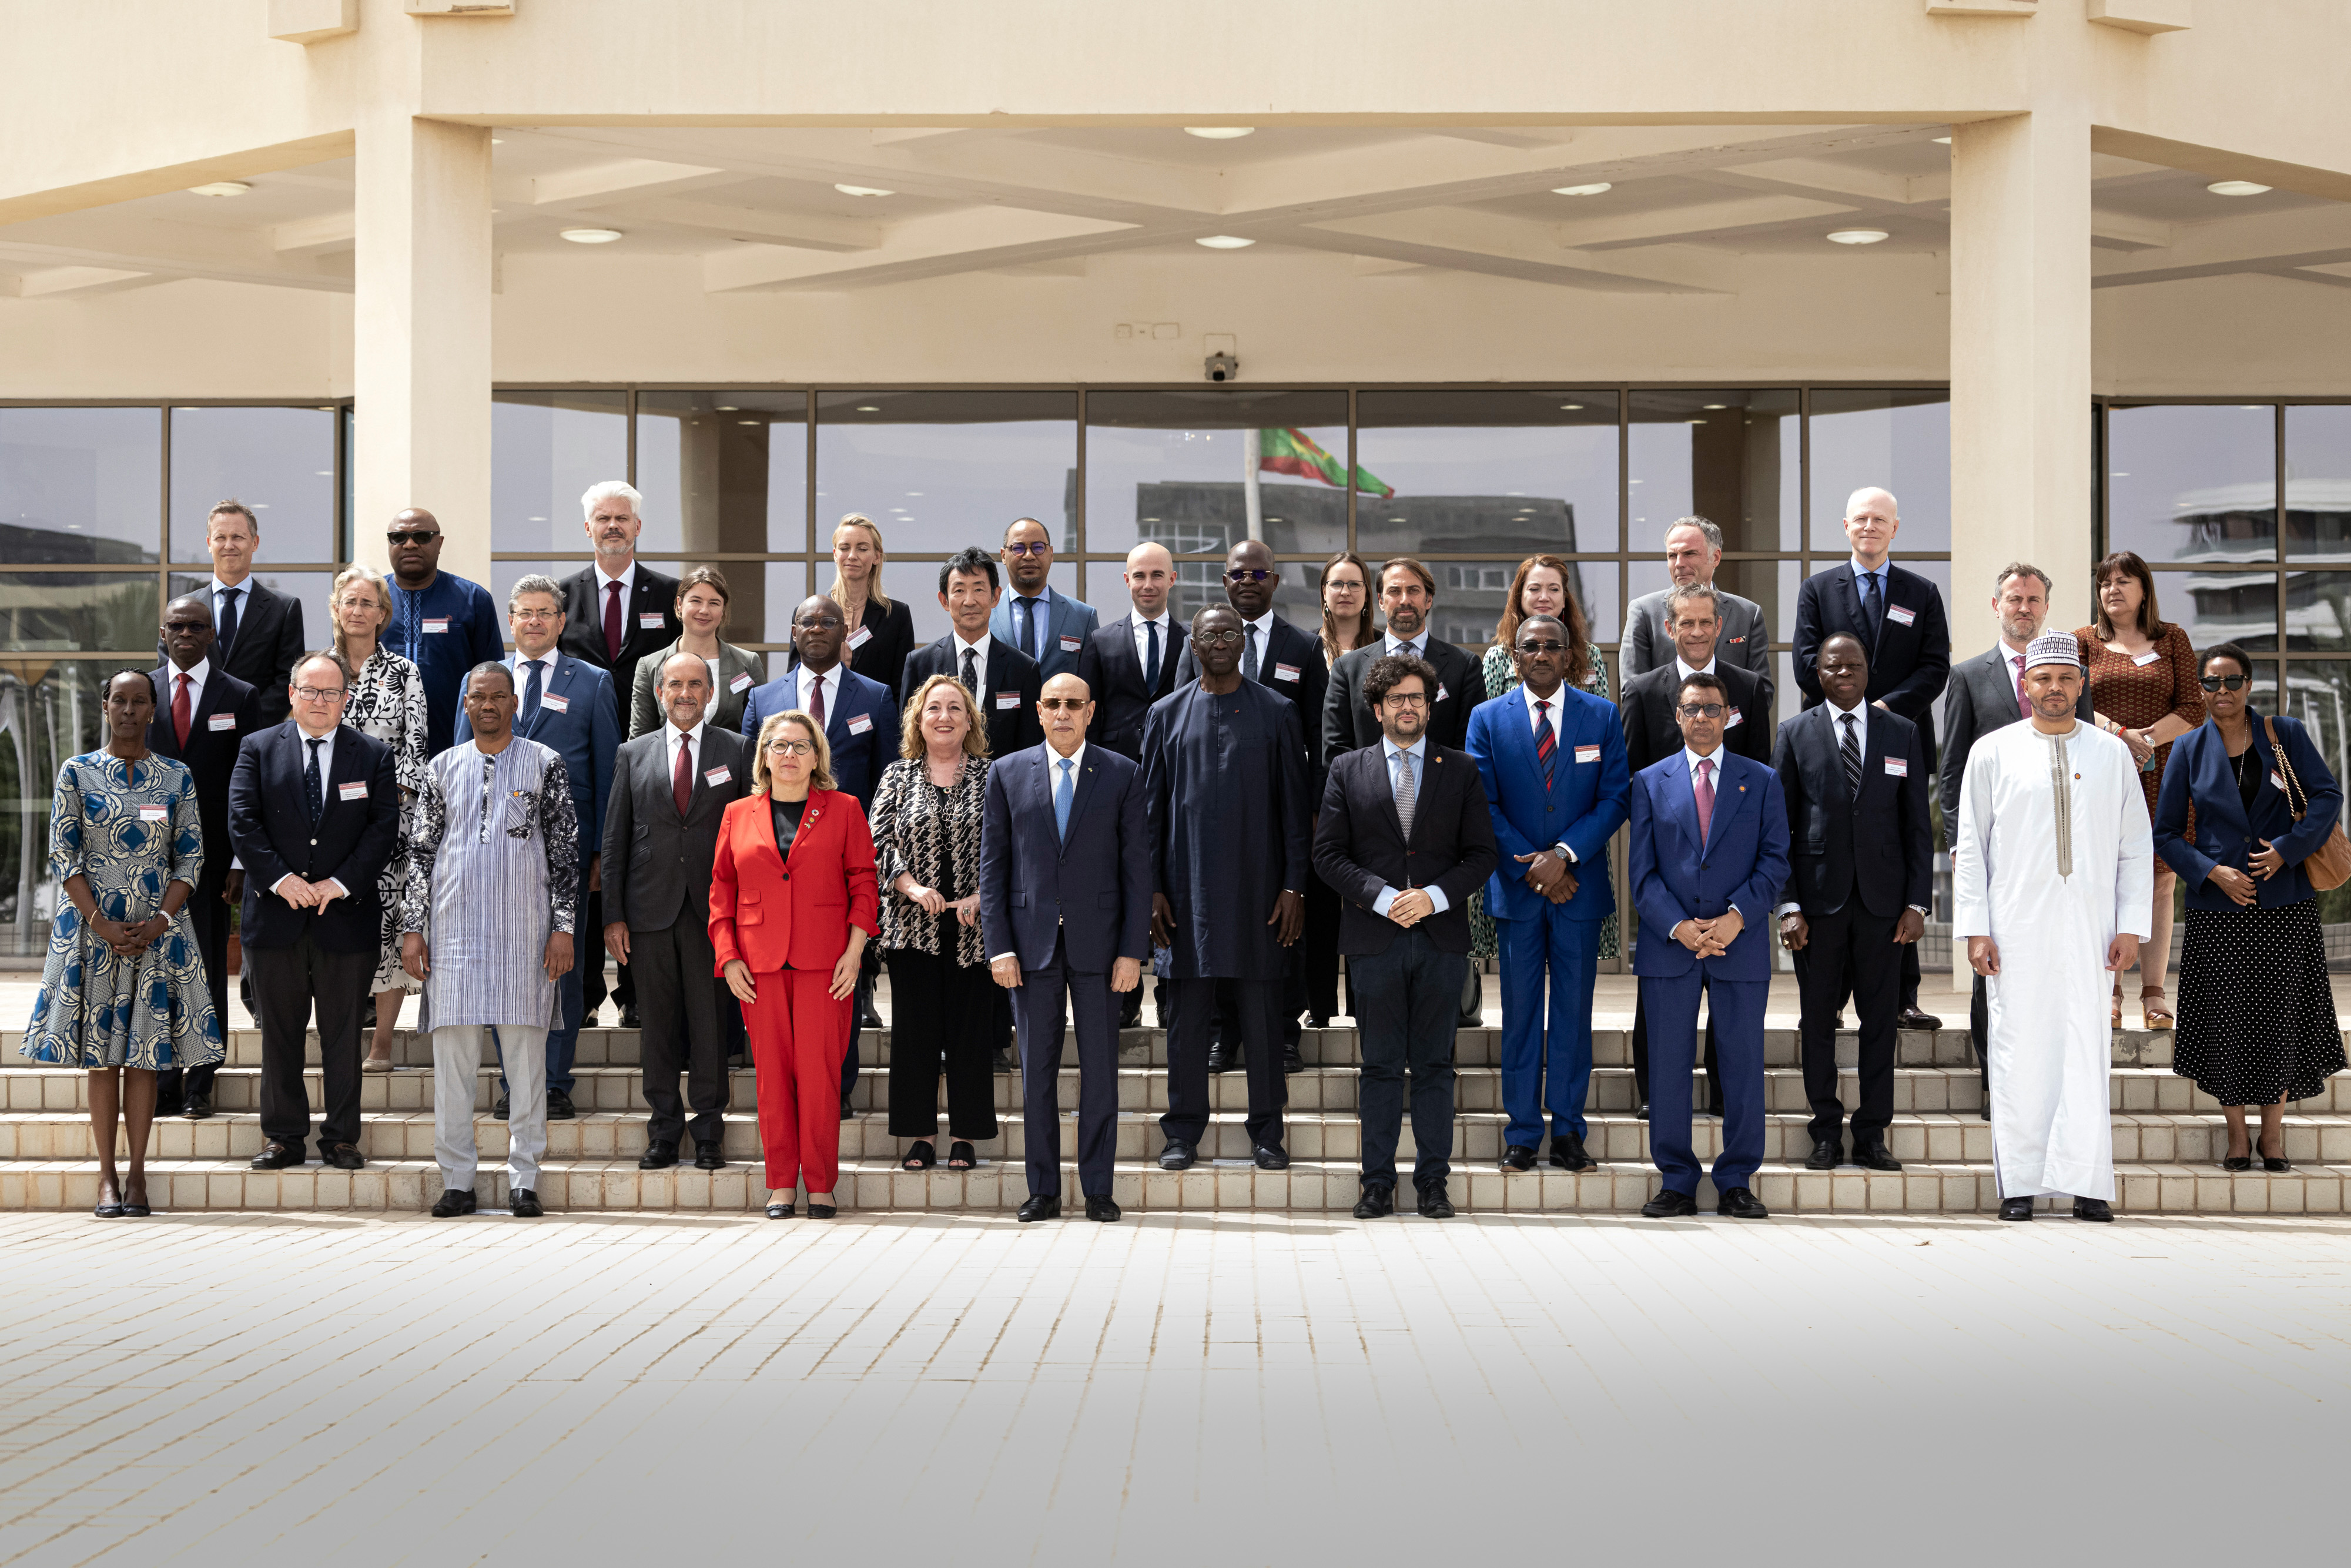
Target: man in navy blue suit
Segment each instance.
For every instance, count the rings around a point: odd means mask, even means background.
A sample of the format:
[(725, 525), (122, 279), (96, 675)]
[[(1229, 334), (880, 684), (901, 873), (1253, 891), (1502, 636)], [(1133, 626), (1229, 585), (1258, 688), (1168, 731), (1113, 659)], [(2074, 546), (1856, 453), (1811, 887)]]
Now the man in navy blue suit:
[[(566, 613), (560, 584), (535, 573), (518, 580), (508, 593), (508, 616), (516, 653), (500, 662), (514, 673), (519, 696), (513, 734), (549, 747), (562, 756), (577, 821), (580, 908), (588, 907), (589, 894), (601, 888), (601, 831), (621, 733), (613, 688), (608, 672), (558, 651)], [(573, 1061), (583, 1014), (583, 984), (587, 965), (604, 961), (599, 944), (584, 940), (573, 943), (574, 966), (559, 985), (564, 1026), (547, 1034), (547, 1119), (573, 1119), (577, 1113), (569, 1093), (574, 1083)], [(454, 743), (462, 746), (473, 740), (471, 723), (460, 711)], [(502, 1077), (495, 1116), (506, 1118), (507, 1086)]]
[[(1583, 1143), (1592, 1061), (1591, 1018), (1600, 929), (1614, 904), (1606, 857), (1607, 842), (1627, 816), (1630, 776), (1622, 727), (1613, 705), (1566, 682), (1566, 664), (1573, 639), (1559, 618), (1536, 614), (1520, 622), (1511, 653), (1522, 685), (1469, 715), (1467, 749), (1477, 759), (1502, 856), (1487, 885), (1487, 908), (1497, 923), (1502, 991), (1501, 1083), (1508, 1116), (1500, 1168), (1507, 1173), (1531, 1171), (1551, 1112), (1551, 1163), (1573, 1173), (1596, 1167)], [(1548, 1038), (1545, 1030), (1545, 980), (1549, 980)]]
[(264, 1172), (303, 1164), (312, 1122), (304, 1075), (307, 1033), (315, 1010), (324, 1084), (324, 1117), (317, 1130), (322, 1163), (342, 1170), (360, 1169), (360, 1021), (381, 941), (378, 879), (397, 844), (400, 802), (392, 752), (380, 742), (340, 724), (353, 674), (340, 655), (321, 651), (297, 661), (289, 680), (290, 719), (246, 739), (239, 748), (228, 791), (229, 835), (246, 872), (240, 937), (262, 1036), (260, 1119), (265, 1145), (250, 1165)]
[(981, 917), (993, 977), (1009, 993), (1017, 1021), (1024, 1085), (1024, 1124), (1029, 1197), (1017, 1213), (1023, 1223), (1060, 1218), (1061, 1143), (1057, 1082), (1061, 1061), (1064, 996), (1074, 1021), (1081, 1076), (1077, 1163), (1087, 1218), (1108, 1223), (1121, 1218), (1111, 1191), (1117, 1120), (1117, 1032), (1113, 995), (1136, 989), (1150, 946), (1152, 861), (1141, 770), (1134, 762), (1085, 740), (1094, 706), (1081, 679), (1067, 673), (1045, 681), (1040, 705), (1046, 742), (994, 763), (988, 774), (980, 855)]
[(1630, 806), (1630, 881), (1640, 924), (1635, 966), (1651, 1025), (1651, 1148), (1664, 1187), (1641, 1211), (1652, 1218), (1694, 1215), (1702, 1168), (1692, 1155), (1690, 1092), (1701, 987), (1715, 1018), (1724, 1086), (1723, 1146), (1713, 1168), (1719, 1214), (1741, 1219), (1769, 1217), (1750, 1185), (1761, 1161), (1764, 1134), (1763, 1019), (1771, 970), (1771, 914), (1790, 870), (1788, 822), (1775, 772), (1722, 745), (1727, 691), (1719, 676), (1698, 671), (1684, 678), (1677, 705), (1685, 749), (1644, 769), (1633, 781)]
[(1099, 617), (1094, 608), (1054, 591), (1047, 580), (1055, 554), (1047, 530), (1037, 519), (1023, 517), (1007, 528), (1000, 555), (1009, 583), (1009, 592), (995, 606), (988, 623), (991, 635), (1016, 647), (1039, 665), (1041, 679), (1076, 671), (1087, 642), (1098, 628)]

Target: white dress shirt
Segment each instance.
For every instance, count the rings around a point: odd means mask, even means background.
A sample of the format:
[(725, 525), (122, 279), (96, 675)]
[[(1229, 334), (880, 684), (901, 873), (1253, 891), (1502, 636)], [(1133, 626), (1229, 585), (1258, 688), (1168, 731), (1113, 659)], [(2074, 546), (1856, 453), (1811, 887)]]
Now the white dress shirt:
[(513, 669), (517, 706), (517, 714), (519, 721), (524, 695), (528, 687), (529, 668), (533, 665), (539, 665), (538, 690), (542, 705), (551, 687), (552, 679), (557, 668), (558, 651), (551, 646), (545, 653), (536, 658), (526, 657), (517, 651)]
[(621, 606), (623, 621), (623, 636), (624, 642), (635, 630), (627, 623), (633, 591), (633, 559), (622, 576), (615, 577), (606, 574), (599, 561), (593, 567), (597, 581), (596, 601), (590, 620), (601, 632), (605, 608), (610, 599), (610, 587), (617, 583), (622, 589)]
[[(1528, 688), (1525, 692), (1531, 735), (1539, 740), (1544, 724), (1548, 722), (1556, 746), (1563, 746), (1560, 718), (1565, 707), (1566, 683), (1562, 683), (1548, 698), (1539, 698)], [(1572, 849), (1562, 841), (1552, 846), (1553, 852), (1571, 866), (1581, 862)], [(1537, 702), (1549, 702), (1549, 711), (1538, 710)]]
[(989, 654), (992, 647), (992, 633), (985, 632), (975, 642), (967, 642), (957, 633), (950, 632), (953, 647), (950, 673), (960, 679), (965, 651), (969, 650), (976, 654), (974, 695), (984, 695), (989, 689), (987, 676)]
[[(1407, 747), (1399, 747), (1393, 739), (1383, 735), (1384, 759), (1389, 789), (1393, 796), (1400, 756), (1410, 759), (1403, 765), (1413, 769), (1416, 802), (1425, 799), (1427, 751), (1426, 736)], [(1395, 901), (1405, 889), (1384, 885), (1383, 891), (1374, 898), (1374, 911), (1384, 917)], [(1441, 887), (1429, 885), (1419, 890), (1427, 894), (1434, 913), (1444, 913), (1449, 906), (1447, 896)]]
[(1710, 656), (1708, 662), (1704, 666), (1691, 666), (1677, 653), (1675, 663), (1680, 680), (1686, 682), (1694, 674), (1719, 674), (1716, 659)]
[(253, 590), (256, 585), (250, 574), (234, 586), (223, 580), (215, 571), (211, 581), (209, 594), (216, 630), (222, 619), (225, 608), (223, 595), (232, 593), (237, 594), (238, 629), (241, 635), (245, 618), (251, 609)]
[(202, 706), (204, 691), (208, 680), (210, 669), (209, 658), (204, 658), (185, 671), (172, 666), (162, 695), (162, 716), (168, 724), (172, 709), (182, 678), (185, 678), (192, 720)]
[(799, 708), (812, 714), (815, 690), (823, 687), (825, 722), (829, 728), (832, 715), (839, 703), (842, 672), (847, 666), (837, 661), (830, 669), (820, 674), (805, 664), (799, 666), (800, 680)]
[[(309, 742), (314, 738), (321, 741), (317, 752), (320, 788), (320, 804), (322, 810), (327, 800), (336, 740), (340, 726), (329, 728), (323, 737), (313, 737), (296, 721), (295, 726), (298, 744), (298, 754), (303, 770), (307, 771), (309, 759)], [(325, 883), (336, 889), (340, 896), (349, 896), (349, 890), (339, 879), (328, 878)], [(287, 882), (302, 880), (290, 873), (272, 887), (273, 894), (280, 893)]]
[(1133, 632), (1138, 666), (1148, 674), (1148, 635), (1146, 628), (1155, 625), (1160, 629), (1159, 642), (1163, 668), (1174, 651), (1172, 644), (1171, 617), (1164, 611), (1159, 616), (1146, 618), (1136, 612), (1133, 618)]

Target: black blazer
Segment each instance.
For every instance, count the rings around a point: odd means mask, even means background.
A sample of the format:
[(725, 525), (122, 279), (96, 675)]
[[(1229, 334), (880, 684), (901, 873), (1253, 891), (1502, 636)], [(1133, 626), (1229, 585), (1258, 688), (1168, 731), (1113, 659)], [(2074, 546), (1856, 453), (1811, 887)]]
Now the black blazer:
[(608, 657), (595, 569), (592, 564), (562, 582), (566, 619), (559, 642), (559, 651), (611, 674), (616, 703), (632, 697), (635, 670), (641, 659), (679, 640), (684, 630), (675, 614), (679, 580), (653, 570), (639, 561), (632, 566), (632, 585), (623, 610), (624, 643), (618, 659)]
[[(205, 855), (198, 892), (216, 893), (225, 885), (232, 862), (228, 835), (228, 798), (230, 783), (243, 740), (268, 727), (261, 716), (257, 692), (249, 685), (213, 666), (193, 713), (189, 741), (184, 749), (179, 745), (171, 718), (171, 677), (175, 670), (168, 662), (152, 674), (158, 695), (157, 715), (146, 734), (149, 749), (188, 766), (195, 786)], [(226, 717), (229, 727), (214, 727), (218, 717)]]
[(1353, 747), (1332, 761), (1311, 846), (1314, 870), (1342, 898), (1338, 951), (1348, 956), (1384, 952), (1401, 927), (1373, 909), (1378, 896), (1386, 887), (1436, 887), (1444, 893), (1447, 907), (1422, 923), (1438, 951), (1467, 954), (1471, 944), (1467, 903), (1496, 870), (1498, 852), (1491, 818), (1477, 761), (1465, 751), (1432, 745), (1426, 747), (1411, 835), (1407, 842), (1398, 816), (1384, 745)]
[[(2343, 792), (2299, 721), (2283, 716), (2273, 719), (2294, 778), (2307, 794), (2306, 816), (2299, 825), (2294, 821), (2290, 799), (2276, 784), (2284, 775), (2264, 731), (2262, 714), (2249, 710), (2255, 759), (2263, 776), (2249, 814), (2236, 784), (2224, 740), (2210, 720), (2175, 741), (2164, 772), (2153, 827), (2154, 851), (2188, 883), (2187, 905), (2192, 909), (2231, 909), (2238, 907), (2208, 878), (2217, 865), (2226, 865), (2251, 875), (2249, 859), (2262, 839), (2273, 843), (2287, 864), (2279, 874), (2266, 881), (2255, 878), (2256, 907), (2283, 906), (2314, 896), (2302, 862), (2321, 845), (2342, 812)], [(2185, 837), (2189, 806), (2196, 816), (2194, 840)]]
[[(1869, 650), (1869, 678), (1865, 697), (1917, 725), (1930, 766), (1938, 751), (1930, 707), (1944, 690), (1950, 668), (1950, 641), (1948, 619), (1938, 591), (1928, 579), (1890, 562), (1886, 571), (1886, 613), (1877, 647)], [(1823, 702), (1816, 671), (1820, 645), (1833, 633), (1847, 633), (1866, 642), (1850, 562), (1844, 562), (1805, 580), (1799, 591), (1792, 643), (1793, 672), (1808, 709)], [(1896, 612), (1907, 612), (1911, 620), (1906, 625)]]
[[(265, 586), (250, 575), (241, 586), (248, 590), (241, 601), (237, 632), (233, 645), (224, 649), (216, 643), (210, 657), (214, 673), (230, 674), (253, 688), (256, 697), (260, 728), (286, 721), (291, 710), (287, 690), (294, 664), (306, 651), (301, 602)], [(215, 605), (209, 576), (193, 591), (209, 606)], [(159, 638), (159, 662), (168, 667), (170, 659)], [(159, 706), (168, 709), (168, 694), (159, 690)]]
[(1933, 863), (1928, 769), (1917, 726), (1875, 706), (1866, 709), (1862, 779), (1858, 800), (1851, 796), (1844, 771), (1834, 710), (1824, 704), (1791, 718), (1780, 727), (1774, 758), (1791, 831), (1791, 869), (1781, 902), (1796, 902), (1806, 915), (1835, 914), (1856, 896), (1864, 909), (1878, 918), (1896, 918), (1905, 906), (1930, 907)]
[[(398, 843), (400, 800), (391, 748), (347, 726), (337, 730), (327, 778), (325, 810), (314, 831), (301, 791), (305, 752), (298, 726), (289, 720), (247, 738), (240, 748), (230, 788), (229, 836), (246, 873), (240, 932), (242, 945), (260, 950), (293, 946), (307, 932), (320, 947), (337, 953), (375, 952), (381, 942), (378, 879)], [(288, 873), (314, 881), (335, 878), (350, 894), (331, 901), (324, 910), (297, 910), (269, 891)], [(345, 787), (359, 786), (362, 792), (347, 800)]]
[(1076, 674), (1084, 681), (1096, 706), (1087, 741), (1139, 763), (1144, 723), (1150, 705), (1174, 691), (1180, 654), (1186, 649), (1184, 623), (1170, 613), (1163, 641), (1158, 685), (1147, 685), (1134, 640), (1135, 617), (1131, 613), (1100, 628), (1089, 637), (1080, 654)]
[[(1326, 766), (1345, 751), (1380, 744), (1381, 731), (1377, 717), (1364, 701), (1361, 689), (1370, 664), (1386, 653), (1385, 636), (1365, 646), (1348, 652), (1332, 666), (1322, 713), (1322, 739)], [(1440, 689), (1431, 706), (1427, 734), (1433, 744), (1458, 750), (1466, 748), (1468, 714), (1487, 698), (1479, 666), (1459, 649), (1431, 635), (1425, 640), (1426, 659), (1437, 672)]]
[[(884, 686), (891, 693), (893, 712), (902, 714), (906, 694), (899, 688), (907, 657), (916, 646), (910, 606), (903, 600), (893, 599), (886, 614), (876, 619), (870, 600), (861, 629), (872, 632), (868, 639), (846, 651), (849, 666), (855, 673)], [(796, 667), (799, 659), (795, 653), (792, 662)]]
[[(1629, 768), (1634, 774), (1684, 749), (1684, 741), (1673, 710), (1682, 685), (1677, 661), (1670, 661), (1629, 681), (1617, 705), (1625, 738)], [(1714, 668), (1739, 718), (1725, 729), (1724, 743), (1730, 751), (1770, 767), (1771, 759), (1772, 732), (1770, 689), (1752, 673), (1717, 657)]]
[[(988, 689), (977, 695), (987, 726), (991, 758), (1001, 758), (1044, 741), (1043, 732), (1036, 706), (1041, 684), (1037, 664), (1002, 639), (991, 639), (984, 674)], [(932, 674), (959, 675), (959, 655), (953, 633), (918, 649), (907, 657), (898, 687), (900, 708)], [(998, 703), (1004, 694), (1014, 694), (1018, 699), (1007, 706)]]
[(725, 810), (751, 791), (752, 742), (705, 721), (695, 765), (689, 810), (681, 818), (675, 804), (667, 724), (623, 744), (618, 750), (601, 837), (602, 914), (605, 924), (624, 923), (633, 931), (664, 931), (683, 919), (706, 925), (712, 870)]
[[(1944, 693), (1938, 791), (1947, 835), (1957, 827), (1965, 766), (1975, 743), (1983, 736), (2022, 720), (2022, 711), (2015, 695), (2015, 672), (2004, 645), (1996, 642), (1991, 650), (1953, 665)], [(2083, 722), (2095, 723), (2094, 695), (2087, 681), (2084, 682), (2075, 716)]]
[[(1304, 742), (1310, 801), (1320, 797), (1325, 764), (1322, 727), (1329, 674), (1318, 639), (1289, 622), (1274, 613), (1265, 649), (1260, 653), (1259, 683), (1288, 698), (1297, 710)], [(1200, 672), (1187, 636), (1174, 680), (1174, 688), (1198, 680)]]

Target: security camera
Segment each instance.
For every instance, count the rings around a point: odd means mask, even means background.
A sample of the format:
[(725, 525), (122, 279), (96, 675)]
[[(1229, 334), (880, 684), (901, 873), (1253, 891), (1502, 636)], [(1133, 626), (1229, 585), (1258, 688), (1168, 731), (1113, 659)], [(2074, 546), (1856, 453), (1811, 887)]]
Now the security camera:
[(1221, 382), (1238, 379), (1238, 362), (1237, 356), (1228, 352), (1217, 352), (1206, 357), (1204, 368), (1206, 379), (1212, 382)]

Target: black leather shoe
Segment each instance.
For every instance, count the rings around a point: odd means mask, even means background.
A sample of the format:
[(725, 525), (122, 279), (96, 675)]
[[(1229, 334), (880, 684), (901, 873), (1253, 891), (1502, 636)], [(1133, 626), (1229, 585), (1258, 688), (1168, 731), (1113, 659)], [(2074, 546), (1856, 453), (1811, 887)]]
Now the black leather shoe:
[(1040, 1194), (1029, 1197), (1018, 1209), (1016, 1218), (1019, 1222), (1028, 1223), (1061, 1218), (1061, 1204), (1058, 1195)]
[(714, 1140), (697, 1140), (695, 1147), (695, 1169), (705, 1171), (714, 1171), (725, 1168), (727, 1163), (723, 1155), (720, 1142)]
[[(1118, 1019), (1117, 1027), (1122, 1030), (1135, 1029), (1141, 1027), (1142, 1009), (1139, 998), (1129, 1007), (1123, 1008)], [(1128, 993), (1134, 996), (1138, 993)]]
[(999, 1046), (995, 1051), (992, 1058), (991, 1068), (994, 1072), (1008, 1074), (1014, 1071), (1014, 1064), (1010, 1056), (1005, 1049)]
[(119, 1201), (101, 1202), (94, 1206), (93, 1213), (96, 1218), (106, 1219), (124, 1217), (126, 1212), (125, 1206)]
[(2012, 1222), (2029, 1222), (2034, 1218), (2034, 1200), (2029, 1197), (2003, 1198), (1999, 1215), (2000, 1220)]
[(766, 1206), (765, 1210), (766, 1217), (771, 1219), (789, 1218), (793, 1217), (794, 1211), (793, 1201), (788, 1200), (780, 1203), (771, 1203)]
[(2099, 1222), (2110, 1222), (2116, 1218), (2108, 1201), (2089, 1197), (2076, 1197), (2073, 1208), (2073, 1217), (2078, 1220)]
[(444, 1189), (430, 1211), (434, 1218), (443, 1218), (475, 1214), (477, 1209), (477, 1198), (474, 1189)]
[(1866, 1169), (1886, 1172), (1899, 1172), (1903, 1167), (1882, 1141), (1874, 1140), (1865, 1145), (1856, 1145), (1853, 1156), (1854, 1163)]
[(1650, 1120), (1649, 1103), (1646, 1096), (1638, 1096), (1633, 1113), (1636, 1120), (1646, 1123)]
[(1694, 1217), (1698, 1211), (1694, 1196), (1667, 1189), (1661, 1191), (1644, 1205), (1641, 1214), (1648, 1218), (1666, 1218)]
[(1288, 1169), (1291, 1161), (1285, 1149), (1269, 1145), (1259, 1145), (1254, 1151), (1253, 1156), (1257, 1168), (1269, 1171), (1279, 1171)]
[(214, 1113), (209, 1091), (191, 1090), (186, 1092), (181, 1114), (188, 1120), (199, 1120), (210, 1118)]
[(1832, 1171), (1843, 1163), (1843, 1145), (1840, 1138), (1817, 1139), (1804, 1163), (1804, 1168), (1813, 1171)]
[(1113, 1199), (1106, 1196), (1090, 1196), (1085, 1198), (1085, 1216), (1088, 1220), (1103, 1223), (1117, 1222), (1122, 1217), (1122, 1209)]
[(641, 1016), (637, 1007), (633, 1004), (620, 1009), (619, 1019), (619, 1027), (625, 1030), (638, 1030), (642, 1028)]
[(1447, 1197), (1445, 1187), (1433, 1186), (1419, 1190), (1417, 1196), (1417, 1211), (1420, 1217), (1432, 1219), (1443, 1219), (1454, 1218), (1457, 1211)]
[(856, 1114), (849, 1096), (845, 1095), (841, 1100), (839, 1110), (839, 1121), (847, 1122), (853, 1120)]
[(1896, 1019), (1897, 1030), (1938, 1031), (1942, 1026), (1942, 1020), (1938, 1017), (1926, 1013), (1914, 1006), (1901, 1010)]
[(1534, 1169), (1536, 1151), (1527, 1145), (1510, 1145), (1506, 1147), (1499, 1162), (1499, 1168), (1506, 1172), (1527, 1172)]
[(547, 1092), (546, 1118), (549, 1122), (576, 1119), (578, 1113), (569, 1093), (565, 1091), (551, 1088)]
[(837, 1205), (831, 1201), (820, 1201), (812, 1195), (809, 1199), (808, 1207), (809, 1218), (830, 1220), (837, 1216)]
[(1394, 1212), (1394, 1187), (1384, 1184), (1364, 1185), (1358, 1201), (1353, 1209), (1353, 1218), (1360, 1219), (1371, 1219), (1391, 1216)]
[(1197, 1157), (1196, 1145), (1180, 1140), (1169, 1140), (1158, 1158), (1158, 1165), (1163, 1170), (1178, 1171), (1192, 1168)]
[(509, 1210), (513, 1216), (524, 1218), (536, 1218), (544, 1216), (544, 1209), (534, 1189), (520, 1188), (511, 1191), (509, 1201)]
[(1295, 1043), (1284, 1045), (1282, 1051), (1282, 1070), (1285, 1075), (1295, 1075), (1306, 1071), (1306, 1065)]
[(1979, 1119), (1987, 1123), (1992, 1120), (1988, 1102), (1979, 1109)]
[(857, 1030), (879, 1030), (884, 1027), (870, 997), (857, 1009), (856, 1026)]
[(1554, 1130), (1551, 1140), (1549, 1164), (1571, 1172), (1579, 1172), (1598, 1168), (1598, 1162), (1588, 1154), (1580, 1136), (1572, 1132), (1563, 1133)]
[(302, 1145), (271, 1141), (250, 1161), (250, 1168), (258, 1171), (277, 1170), (304, 1164), (306, 1155)]
[(1761, 1219), (1769, 1218), (1769, 1210), (1748, 1187), (1735, 1186), (1724, 1190), (1719, 1197), (1718, 1215), (1740, 1219)]
[(669, 1168), (676, 1165), (679, 1157), (679, 1144), (673, 1140), (661, 1139), (650, 1141), (644, 1153), (638, 1161), (640, 1170), (651, 1170)]
[(1211, 1045), (1208, 1054), (1207, 1067), (1209, 1073), (1223, 1073), (1237, 1070), (1243, 1064), (1238, 1049), (1219, 1041)]
[(134, 1202), (127, 1201), (120, 1206), (120, 1216), (126, 1218), (146, 1218), (152, 1216), (152, 1210), (149, 1204), (142, 1202)]
[(503, 1122), (509, 1120), (510, 1109), (509, 1095), (502, 1091), (496, 1100), (491, 1113), (494, 1119)]
[(321, 1146), (321, 1163), (328, 1167), (344, 1170), (357, 1170), (364, 1168), (365, 1159), (355, 1145), (347, 1143)]

